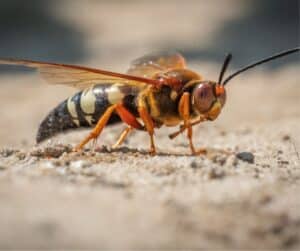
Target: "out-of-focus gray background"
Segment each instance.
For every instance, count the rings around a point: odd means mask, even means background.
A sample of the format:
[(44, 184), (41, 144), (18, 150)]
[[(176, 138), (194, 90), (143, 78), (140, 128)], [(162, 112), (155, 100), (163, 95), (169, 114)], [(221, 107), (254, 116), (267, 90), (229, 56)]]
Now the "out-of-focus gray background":
[[(245, 1), (231, 0), (219, 1), (215, 0), (209, 1), (108, 1), (90, 0), (86, 1), (70, 0), (54, 0), (50, 1), (30, 0), (2, 0), (0, 4), (0, 57), (7, 57), (31, 58), (33, 59), (79, 63), (90, 60), (101, 62), (101, 67), (110, 67), (111, 61), (120, 61), (123, 65), (132, 56), (136, 56), (150, 51), (172, 49), (179, 50), (190, 60), (200, 60), (204, 62), (221, 62), (225, 53), (231, 51), (234, 56), (233, 64), (238, 67), (258, 58), (270, 55), (275, 52), (296, 46), (299, 42), (299, 1), (295, 0), (284, 1), (280, 0), (257, 0)], [(291, 56), (285, 63), (297, 60), (297, 56)], [(274, 66), (276, 62), (267, 65)]]

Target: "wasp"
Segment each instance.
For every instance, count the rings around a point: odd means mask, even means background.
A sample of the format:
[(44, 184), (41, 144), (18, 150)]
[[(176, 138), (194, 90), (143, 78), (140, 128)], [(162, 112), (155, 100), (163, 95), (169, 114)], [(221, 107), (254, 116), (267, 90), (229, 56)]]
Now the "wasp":
[(156, 151), (154, 140), (154, 129), (163, 126), (173, 127), (179, 125), (179, 130), (168, 136), (172, 139), (187, 130), (187, 136), (192, 154), (202, 153), (205, 149), (196, 150), (192, 140), (193, 126), (205, 121), (211, 121), (217, 118), (226, 102), (226, 92), (225, 87), (228, 82), (238, 75), (256, 66), (299, 51), (298, 47), (271, 56), (250, 64), (240, 69), (223, 80), (227, 68), (232, 58), (231, 53), (226, 56), (219, 75), (218, 81), (207, 80), (197, 73), (187, 68), (185, 58), (179, 53), (150, 54), (134, 60), (126, 74), (124, 74), (81, 66), (27, 60), (7, 59), (1, 59), (0, 64), (21, 65), (38, 69), (42, 77), (50, 83), (72, 86), (80, 89), (79, 92), (65, 100), (52, 110), (40, 124), (36, 138), (37, 144), (61, 132), (71, 129), (86, 127), (93, 127), (90, 133), (73, 149), (79, 151), (91, 140), (96, 141), (105, 126), (120, 122), (124, 122), (127, 126), (113, 146), (115, 148), (121, 145), (129, 133), (134, 129), (146, 131), (150, 138), (150, 153), (155, 155)]

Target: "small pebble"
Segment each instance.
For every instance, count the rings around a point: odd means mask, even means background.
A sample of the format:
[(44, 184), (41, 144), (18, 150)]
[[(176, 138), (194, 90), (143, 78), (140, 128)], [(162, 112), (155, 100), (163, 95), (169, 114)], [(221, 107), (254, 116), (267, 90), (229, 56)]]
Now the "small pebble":
[(202, 166), (199, 162), (193, 161), (192, 161), (190, 165), (190, 167), (194, 169), (201, 168)]
[(213, 168), (211, 168), (207, 174), (207, 178), (210, 179), (219, 179), (224, 177), (225, 175), (225, 174), (224, 170)]
[(287, 141), (291, 139), (292, 138), (288, 135), (283, 135), (282, 138), (283, 141)]
[(277, 163), (283, 165), (288, 165), (289, 163), (289, 161), (283, 160), (278, 160)]
[(239, 159), (246, 162), (253, 164), (254, 162), (254, 155), (250, 152), (239, 152), (241, 153), (237, 153), (236, 156)]
[(23, 152), (18, 152), (17, 151), (16, 156), (19, 160), (24, 160), (26, 158), (26, 154)]

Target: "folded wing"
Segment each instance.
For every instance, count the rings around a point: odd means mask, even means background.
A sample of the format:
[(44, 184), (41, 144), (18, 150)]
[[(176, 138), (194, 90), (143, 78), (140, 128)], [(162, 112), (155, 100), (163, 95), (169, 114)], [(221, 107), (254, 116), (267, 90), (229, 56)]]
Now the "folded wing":
[(62, 64), (28, 60), (8, 59), (0, 59), (0, 64), (17, 65), (21, 65), (38, 69), (41, 75), (48, 83), (53, 84), (58, 84), (71, 86), (75, 87), (79, 89), (84, 89), (96, 84), (122, 83), (130, 85), (143, 84), (150, 84), (155, 85), (159, 84), (157, 80), (126, 74), (124, 74), (97, 69), (82, 66)]

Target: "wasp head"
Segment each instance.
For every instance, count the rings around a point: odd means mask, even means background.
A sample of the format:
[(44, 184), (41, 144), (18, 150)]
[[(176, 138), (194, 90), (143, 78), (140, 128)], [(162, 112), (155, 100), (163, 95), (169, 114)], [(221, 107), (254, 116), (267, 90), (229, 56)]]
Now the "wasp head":
[(209, 81), (202, 81), (200, 82), (194, 86), (192, 93), (192, 99), (191, 101), (193, 106), (196, 113), (203, 115), (209, 120), (213, 120), (216, 119), (220, 112), (226, 101), (226, 92), (223, 86), (216, 83), (217, 82)]

